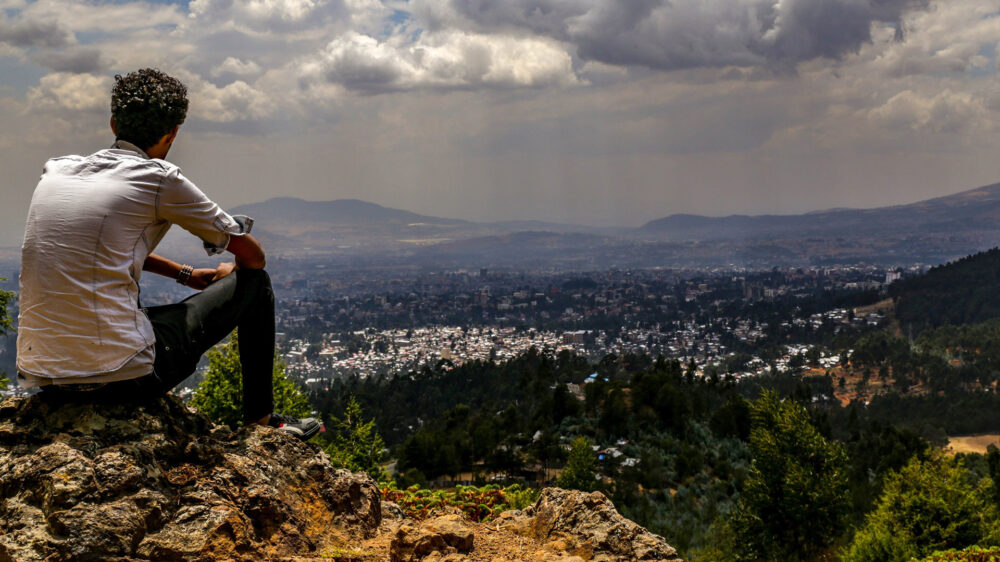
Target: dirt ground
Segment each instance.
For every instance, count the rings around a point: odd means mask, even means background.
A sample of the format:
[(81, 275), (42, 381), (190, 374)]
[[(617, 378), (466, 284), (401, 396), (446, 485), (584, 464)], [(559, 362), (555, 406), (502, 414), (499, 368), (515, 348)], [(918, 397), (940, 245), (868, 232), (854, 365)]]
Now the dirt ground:
[[(475, 545), (473, 550), (465, 555), (467, 560), (477, 562), (556, 562), (562, 560), (569, 562), (581, 559), (558, 552), (560, 546), (565, 545), (553, 544), (546, 545), (504, 529), (500, 528), (495, 524), (465, 521), (474, 534)], [(390, 543), (399, 526), (405, 523), (415, 524), (413, 520), (402, 521), (384, 520), (376, 537), (322, 553), (322, 559), (337, 562), (372, 562), (389, 560)]]

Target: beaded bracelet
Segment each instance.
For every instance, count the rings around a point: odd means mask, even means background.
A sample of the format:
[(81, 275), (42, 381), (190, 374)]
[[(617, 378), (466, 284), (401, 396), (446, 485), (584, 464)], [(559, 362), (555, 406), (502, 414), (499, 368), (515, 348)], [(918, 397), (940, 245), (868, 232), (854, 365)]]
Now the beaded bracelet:
[(180, 270), (176, 279), (177, 283), (181, 284), (186, 286), (191, 277), (193, 273), (193, 267), (189, 265), (183, 265)]

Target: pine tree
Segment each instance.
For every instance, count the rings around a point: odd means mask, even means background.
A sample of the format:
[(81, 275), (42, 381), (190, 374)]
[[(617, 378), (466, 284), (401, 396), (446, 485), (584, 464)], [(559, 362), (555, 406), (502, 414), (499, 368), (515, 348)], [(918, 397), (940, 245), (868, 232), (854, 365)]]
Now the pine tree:
[[(235, 427), (243, 421), (242, 406), (242, 368), (240, 362), (237, 337), (235, 333), (227, 341), (208, 351), (209, 366), (202, 381), (195, 390), (191, 403), (198, 411), (207, 415), (216, 423), (229, 425)], [(274, 405), (274, 411), (289, 415), (300, 417), (308, 416), (310, 412), (310, 405), (305, 395), (295, 383), (286, 376), (283, 362), (275, 361), (272, 374)]]
[(591, 491), (595, 489), (596, 458), (590, 442), (586, 437), (580, 436), (573, 441), (566, 465), (558, 479), (557, 484), (561, 488)]
[(776, 392), (767, 389), (751, 407), (750, 447), (753, 462), (737, 507), (729, 523), (733, 550), (739, 560), (789, 560), (812, 559), (821, 553), (845, 532), (850, 506), (847, 472), (848, 464), (846, 452), (840, 444), (828, 440), (811, 424), (809, 411), (794, 400), (781, 400)]
[(346, 406), (344, 415), (340, 418), (332, 418), (326, 437), (330, 441), (324, 448), (335, 465), (357, 472), (364, 471), (378, 481), (385, 480), (386, 476), (382, 468), (385, 457), (385, 444), (375, 427), (375, 419), (364, 421), (362, 409), (355, 397), (351, 395)]

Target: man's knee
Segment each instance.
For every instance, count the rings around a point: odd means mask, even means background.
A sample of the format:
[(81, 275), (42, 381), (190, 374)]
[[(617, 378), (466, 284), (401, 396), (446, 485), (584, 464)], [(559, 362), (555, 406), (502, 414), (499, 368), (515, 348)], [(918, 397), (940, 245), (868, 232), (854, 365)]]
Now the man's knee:
[(269, 275), (264, 269), (239, 269), (234, 273), (237, 277), (238, 285), (244, 286), (246, 290), (254, 294), (271, 302), (274, 300), (272, 287)]

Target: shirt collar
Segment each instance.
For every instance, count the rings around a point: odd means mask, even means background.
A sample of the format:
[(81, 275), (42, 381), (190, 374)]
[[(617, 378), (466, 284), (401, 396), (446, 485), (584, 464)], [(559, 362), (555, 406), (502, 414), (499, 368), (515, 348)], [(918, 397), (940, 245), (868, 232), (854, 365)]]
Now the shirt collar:
[(114, 144), (112, 145), (111, 149), (119, 149), (132, 151), (137, 153), (144, 158), (149, 159), (149, 155), (143, 150), (129, 141), (121, 140), (116, 140)]

